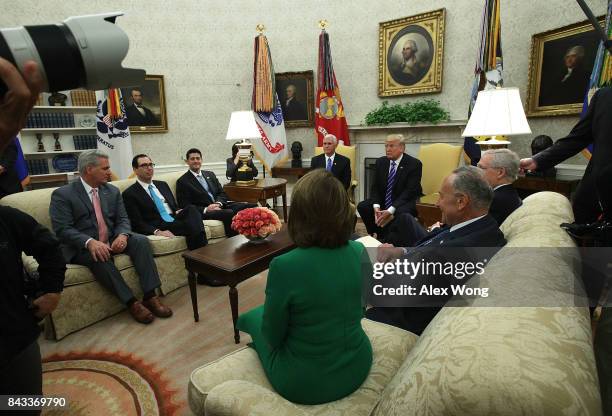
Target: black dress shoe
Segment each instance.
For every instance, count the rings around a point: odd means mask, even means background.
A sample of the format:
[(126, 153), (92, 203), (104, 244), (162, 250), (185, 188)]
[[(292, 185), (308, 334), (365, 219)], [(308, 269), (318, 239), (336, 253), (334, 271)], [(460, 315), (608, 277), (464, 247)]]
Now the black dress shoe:
[(197, 283), (201, 285), (205, 285), (213, 287), (225, 286), (226, 284), (225, 282), (220, 279), (218, 279), (198, 274), (197, 277)]

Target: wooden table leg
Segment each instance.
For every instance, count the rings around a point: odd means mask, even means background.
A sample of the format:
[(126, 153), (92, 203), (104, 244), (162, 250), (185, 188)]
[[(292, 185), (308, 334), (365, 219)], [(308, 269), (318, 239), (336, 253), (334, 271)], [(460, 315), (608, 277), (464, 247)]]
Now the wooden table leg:
[(199, 322), (198, 302), (197, 299), (197, 281), (196, 274), (190, 271), (188, 275), (188, 280), (191, 298), (194, 316), (194, 321)]
[(287, 216), (288, 218), (287, 211), (286, 192), (286, 191), (287, 190), (283, 189), (282, 197), (283, 209), (284, 222), (287, 223)]
[(235, 343), (238, 344), (240, 343), (240, 335), (236, 325), (237, 325), (238, 313), (238, 292), (236, 286), (230, 286), (229, 293), (229, 297), (232, 315), (234, 334)]

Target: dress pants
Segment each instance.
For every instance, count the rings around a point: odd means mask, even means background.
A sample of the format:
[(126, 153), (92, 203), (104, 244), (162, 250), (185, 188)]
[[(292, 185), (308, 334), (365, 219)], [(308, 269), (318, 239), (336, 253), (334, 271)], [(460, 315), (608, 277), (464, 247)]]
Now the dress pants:
[(373, 201), (370, 199), (366, 199), (358, 204), (357, 209), (369, 235), (376, 233), (379, 241), (386, 242), (385, 237), (389, 232), (391, 227), (395, 221), (395, 219), (389, 223), (384, 227), (380, 227), (375, 224)]
[(249, 208), (257, 207), (257, 204), (240, 202), (231, 202), (224, 205), (225, 208), (219, 210), (209, 211), (202, 214), (202, 220), (211, 219), (218, 220), (223, 222), (226, 236), (229, 237), (239, 234), (231, 228), (231, 223), (234, 216), (240, 211), (244, 209)]
[[(142, 290), (145, 294), (152, 291), (161, 285), (157, 269), (153, 257), (152, 251), (147, 237), (140, 234), (132, 233), (127, 241), (127, 247), (123, 254), (127, 254), (132, 261), (139, 277), (140, 285)], [(117, 295), (120, 301), (125, 304), (134, 297), (133, 293), (114, 264), (113, 259), (103, 262), (95, 262), (88, 250), (85, 247), (81, 252), (74, 257), (70, 262), (76, 264), (87, 266), (92, 272), (97, 280), (105, 287), (112, 292)]]
[(414, 247), (419, 240), (423, 239), (428, 234), (426, 230), (417, 220), (412, 214), (406, 213), (399, 215), (388, 227), (390, 228), (385, 241), (392, 244), (397, 247)]
[(186, 237), (187, 246), (190, 251), (204, 246), (208, 243), (203, 224), (201, 215), (196, 207), (192, 205), (188, 205), (174, 216), (175, 221), (171, 222), (163, 222), (158, 229), (171, 231), (173, 234)]

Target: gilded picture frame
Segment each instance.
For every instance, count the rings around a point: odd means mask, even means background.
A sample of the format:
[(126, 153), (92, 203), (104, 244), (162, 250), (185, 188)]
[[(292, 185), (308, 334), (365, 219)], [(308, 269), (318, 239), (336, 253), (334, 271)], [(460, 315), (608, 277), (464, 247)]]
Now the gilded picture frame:
[(307, 71), (279, 73), (275, 74), (275, 86), (281, 106), (286, 127), (314, 127), (314, 75), (312, 69)]
[[(526, 107), (527, 116), (532, 117), (557, 116), (572, 115), (581, 113), (585, 96), (599, 43), (599, 39), (589, 21), (584, 21), (533, 35), (531, 45)], [(604, 17), (600, 17), (599, 22), (604, 23)]]
[[(126, 110), (126, 114), (131, 133), (135, 134), (142, 133), (163, 133), (168, 131), (165, 97), (164, 80), (164, 76), (147, 74), (142, 85), (135, 87), (121, 88), (122, 95)], [(140, 105), (140, 109), (135, 107), (136, 103)]]
[(379, 89), (378, 93), (379, 97), (434, 93), (442, 91), (445, 20), (445, 8), (412, 16), (379, 23)]

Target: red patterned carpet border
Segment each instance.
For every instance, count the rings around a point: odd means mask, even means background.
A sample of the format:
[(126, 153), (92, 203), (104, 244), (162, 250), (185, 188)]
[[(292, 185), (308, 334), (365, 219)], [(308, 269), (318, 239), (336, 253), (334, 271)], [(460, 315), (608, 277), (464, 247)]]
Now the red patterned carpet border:
[[(60, 372), (70, 373), (72, 377), (81, 378), (78, 374), (90, 372), (112, 378), (130, 393), (134, 402), (135, 414), (140, 415), (157, 414), (161, 416), (176, 416), (182, 408), (181, 404), (176, 404), (173, 400), (178, 391), (171, 388), (168, 380), (163, 376), (162, 372), (131, 353), (102, 351), (100, 352), (72, 352), (61, 354), (53, 354), (43, 359), (43, 391), (45, 387), (45, 378), (57, 377)], [(116, 371), (109, 371), (93, 368), (89, 365), (83, 366), (87, 361), (92, 362), (99, 362), (103, 367), (106, 363), (125, 367), (136, 373), (148, 386), (152, 390), (157, 409), (153, 409), (150, 405), (141, 403), (142, 397), (130, 387), (130, 383), (126, 382)], [(84, 409), (71, 409), (70, 414), (82, 414)], [(71, 387), (76, 384), (72, 380)], [(92, 384), (83, 380), (82, 383)]]

